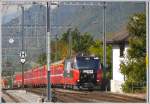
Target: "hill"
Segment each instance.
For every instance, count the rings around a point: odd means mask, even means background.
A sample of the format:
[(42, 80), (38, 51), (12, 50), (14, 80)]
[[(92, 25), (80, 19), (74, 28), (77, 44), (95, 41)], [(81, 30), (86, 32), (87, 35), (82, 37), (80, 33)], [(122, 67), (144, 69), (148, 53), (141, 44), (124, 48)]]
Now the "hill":
[[(68, 29), (68, 26), (71, 26), (73, 28), (77, 28), (82, 32), (89, 32), (96, 39), (102, 39), (103, 19), (103, 7), (93, 6), (60, 6), (52, 11), (51, 12), (51, 21), (52, 29), (51, 31), (52, 35), (52, 39), (54, 39), (54, 35), (58, 34), (60, 37), (62, 33)], [(36, 61), (34, 60), (37, 60), (37, 56), (42, 53), (46, 52), (46, 7), (41, 5), (34, 5), (25, 11), (24, 18), (24, 36), (25, 40), (24, 42), (25, 50), (27, 54), (27, 61), (25, 65), (26, 70), (34, 65), (30, 64)], [(7, 61), (11, 62), (13, 66), (18, 66), (18, 69), (13, 69), (16, 70), (20, 70), (20, 64), (19, 62), (20, 58), (18, 54), (20, 52), (21, 48), (21, 16), (19, 16), (2, 25), (2, 43), (3, 64), (4, 68)], [(107, 3), (106, 12), (106, 30), (107, 34), (111, 34), (110, 38), (111, 36), (112, 38), (112, 33), (114, 33), (121, 29), (124, 26), (126, 26), (129, 17), (135, 13), (141, 12), (145, 12), (145, 3), (140, 2), (136, 3), (132, 2), (115, 2), (111, 3)], [(9, 44), (8, 41), (11, 38), (15, 39), (13, 44)], [(60, 27), (62, 28), (57, 28)]]

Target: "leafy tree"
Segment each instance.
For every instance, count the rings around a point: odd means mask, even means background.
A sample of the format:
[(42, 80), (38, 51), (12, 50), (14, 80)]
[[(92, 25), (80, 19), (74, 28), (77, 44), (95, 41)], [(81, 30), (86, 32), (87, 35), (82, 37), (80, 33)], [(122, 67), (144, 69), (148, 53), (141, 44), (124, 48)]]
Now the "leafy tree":
[(58, 49), (59, 47), (58, 52), (59, 60), (61, 59), (65, 59), (63, 58), (67, 57), (68, 53), (68, 44), (63, 41), (60, 40), (58, 43)]
[[(68, 50), (67, 46), (68, 47), (66, 42), (62, 40), (57, 39), (59, 40), (55, 41), (51, 41), (51, 62), (54, 62), (58, 60), (65, 59), (63, 58), (67, 57), (67, 51), (68, 53), (67, 48)], [(47, 63), (47, 57), (46, 53), (42, 53), (41, 56), (40, 54), (37, 60), (37, 63), (41, 65), (43, 65)], [(57, 43), (57, 48), (56, 46)], [(57, 60), (56, 58), (57, 56)]]
[(92, 54), (93, 54), (97, 56), (102, 60), (103, 60), (103, 45), (101, 41), (97, 40), (95, 40), (93, 44), (93, 46), (92, 44), (89, 48), (89, 52)]
[(41, 53), (43, 54), (39, 55), (37, 62), (38, 64), (42, 65), (46, 64), (47, 60), (46, 55), (46, 53)]
[[(103, 45), (102, 41), (98, 40), (95, 40), (93, 44), (89, 47), (89, 53), (92, 54), (96, 55), (97, 56), (101, 59), (102, 62), (103, 58)], [(111, 56), (112, 52), (112, 46), (110, 45), (109, 44), (106, 48), (107, 52), (106, 50), (106, 57), (107, 61), (106, 59), (107, 63), (107, 71), (108, 69), (107, 77), (111, 78), (112, 77), (111, 72), (112, 74), (112, 69), (111, 71), (112, 67), (111, 58), (112, 54)]]
[(88, 53), (88, 49), (93, 42), (93, 38), (92, 37), (89, 33), (83, 33), (82, 35), (76, 27), (75, 29), (71, 31), (70, 29), (65, 33), (63, 34), (61, 40), (65, 42), (67, 44), (69, 44), (69, 35), (71, 35), (72, 39), (72, 49), (74, 53), (80, 53), (78, 52)]
[(3, 70), (1, 75), (4, 76), (11, 76), (12, 74), (12, 72), (8, 70)]
[(131, 17), (130, 18), (127, 28), (130, 36), (131, 38), (129, 40), (129, 48), (127, 52), (127, 55), (124, 61), (122, 61), (121, 66), (121, 72), (124, 76), (125, 74), (125, 84), (123, 86), (123, 90), (127, 92), (129, 92), (131, 91), (131, 87), (133, 87), (135, 86), (131, 84), (133, 83), (140, 82), (145, 82), (146, 80), (146, 64), (145, 60), (146, 54), (146, 18), (145, 14), (141, 13), (137, 14), (136, 14)]
[[(54, 62), (54, 61), (61, 60), (61, 59), (64, 59), (65, 57), (67, 57), (68, 54), (68, 44), (65, 42), (61, 40), (55, 41), (55, 43), (53, 45), (55, 48), (53, 49), (51, 54), (53, 55), (52, 60)], [(55, 46), (57, 44), (57, 50)], [(57, 42), (57, 43), (56, 43)], [(57, 58), (57, 59), (56, 59)]]

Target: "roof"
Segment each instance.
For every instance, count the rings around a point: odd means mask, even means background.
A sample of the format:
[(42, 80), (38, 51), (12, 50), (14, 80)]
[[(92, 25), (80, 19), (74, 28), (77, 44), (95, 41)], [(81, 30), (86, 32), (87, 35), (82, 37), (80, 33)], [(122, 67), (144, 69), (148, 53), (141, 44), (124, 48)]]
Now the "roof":
[(107, 44), (115, 44), (128, 43), (129, 37), (130, 37), (128, 31), (127, 30), (123, 30), (123, 31), (118, 32), (114, 34), (114, 36), (110, 39), (107, 40)]

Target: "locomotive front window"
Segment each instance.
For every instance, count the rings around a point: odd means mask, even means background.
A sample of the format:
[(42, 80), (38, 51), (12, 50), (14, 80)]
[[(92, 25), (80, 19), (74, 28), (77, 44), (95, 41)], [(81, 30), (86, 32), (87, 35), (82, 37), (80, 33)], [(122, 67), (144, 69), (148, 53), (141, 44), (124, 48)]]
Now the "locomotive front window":
[(98, 69), (99, 67), (99, 60), (97, 59), (85, 59), (81, 58), (83, 59), (77, 59), (76, 64), (77, 68), (82, 70), (83, 69)]

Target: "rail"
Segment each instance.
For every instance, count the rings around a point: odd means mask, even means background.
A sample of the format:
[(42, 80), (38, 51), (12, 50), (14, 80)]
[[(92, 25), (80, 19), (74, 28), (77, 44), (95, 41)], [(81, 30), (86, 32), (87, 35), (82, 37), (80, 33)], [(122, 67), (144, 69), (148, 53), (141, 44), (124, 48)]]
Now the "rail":
[[(132, 97), (119, 94), (107, 93), (108, 92), (92, 91), (93, 92), (85, 91), (78, 91), (72, 90), (58, 89), (54, 89), (56, 90), (52, 90), (54, 96), (53, 97), (55, 100), (55, 102), (72, 103), (72, 102), (79, 103), (80, 101), (80, 103), (84, 102), (82, 103), (94, 102), (98, 103), (103, 102), (118, 102), (122, 103), (129, 102), (134, 103), (132, 102), (136, 103), (135, 102), (141, 103), (142, 102), (146, 102), (146, 100), (137, 98), (136, 97)], [(31, 92), (42, 95), (44, 91), (44, 89), (40, 88), (36, 89), (35, 87), (34, 89), (30, 89)], [(46, 92), (44, 95), (46, 96)], [(57, 101), (56, 99), (57, 97)]]
[[(5, 91), (1, 91), (4, 92), (2, 93), (6, 95), (12, 100), (16, 103), (17, 103), (21, 102), (15, 97)], [(6, 102), (8, 101), (4, 100), (6, 99), (2, 97), (3, 101)]]

